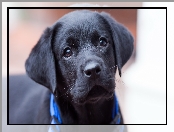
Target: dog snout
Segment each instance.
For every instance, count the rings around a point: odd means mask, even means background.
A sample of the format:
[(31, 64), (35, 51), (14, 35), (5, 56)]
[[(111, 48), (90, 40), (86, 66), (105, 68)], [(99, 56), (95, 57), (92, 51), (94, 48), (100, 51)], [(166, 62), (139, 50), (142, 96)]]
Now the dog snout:
[(95, 62), (91, 62), (87, 64), (84, 69), (84, 74), (85, 76), (90, 78), (94, 78), (100, 75), (101, 71), (101, 67), (100, 67), (99, 63)]

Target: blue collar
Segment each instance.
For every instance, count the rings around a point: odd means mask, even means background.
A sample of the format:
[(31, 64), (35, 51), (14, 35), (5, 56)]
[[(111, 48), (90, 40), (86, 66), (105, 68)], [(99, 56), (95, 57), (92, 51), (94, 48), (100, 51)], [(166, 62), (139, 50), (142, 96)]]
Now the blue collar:
[(114, 92), (114, 105), (113, 109), (112, 118), (114, 120), (114, 124), (120, 124), (121, 119), (119, 118), (121, 118), (120, 115), (119, 108), (118, 101)]
[[(52, 119), (51, 124), (62, 124), (62, 121), (60, 112), (59, 108), (54, 99), (54, 95), (52, 94), (51, 93), (50, 104), (50, 112)], [(114, 124), (119, 124), (120, 122), (120, 116), (118, 102), (115, 93), (114, 95), (114, 102), (115, 102), (114, 104), (112, 116), (112, 118), (114, 121), (115, 119)], [(119, 116), (117, 116), (118, 114)]]
[(51, 93), (50, 104), (50, 112), (52, 119), (51, 124), (62, 124), (62, 120), (60, 115), (60, 111), (59, 108), (54, 99), (54, 95), (52, 94)]

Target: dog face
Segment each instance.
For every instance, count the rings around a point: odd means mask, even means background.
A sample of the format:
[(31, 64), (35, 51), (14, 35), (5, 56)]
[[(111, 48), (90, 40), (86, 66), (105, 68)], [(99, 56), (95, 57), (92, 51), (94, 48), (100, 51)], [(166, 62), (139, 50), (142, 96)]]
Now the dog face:
[(121, 25), (115, 21), (108, 15), (104, 13), (100, 13), (84, 10), (86, 11), (75, 11), (68, 14), (64, 16), (60, 19), (52, 26), (46, 29), (44, 33), (36, 45), (32, 50), (29, 57), (26, 62), (26, 70), (29, 76), (35, 81), (45, 86), (51, 90), (58, 98), (62, 97), (71, 102), (78, 104), (97, 102), (99, 100), (105, 98), (107, 99), (112, 97), (114, 92), (115, 86), (115, 79), (116, 67), (118, 67), (119, 72), (121, 76), (121, 68), (126, 62), (132, 54), (133, 46), (133, 39), (131, 35), (126, 28)]
[[(107, 97), (112, 95), (115, 87), (115, 82), (114, 78), (115, 72), (115, 68), (110, 69), (116, 65), (115, 61), (113, 45), (112, 38), (110, 34), (107, 26), (102, 19), (94, 13), (88, 12), (77, 12), (76, 16), (74, 16), (74, 12), (68, 15), (61, 19), (57, 25), (61, 26), (59, 30), (55, 35), (53, 42), (54, 52), (56, 60), (58, 60), (56, 65), (59, 65), (61, 74), (63, 76), (65, 84), (63, 89), (61, 89), (61, 94), (66, 92), (66, 97), (73, 100), (77, 103), (87, 102), (91, 101), (95, 102), (102, 97)], [(96, 20), (95, 17), (99, 17)], [(57, 44), (58, 41), (61, 44)]]

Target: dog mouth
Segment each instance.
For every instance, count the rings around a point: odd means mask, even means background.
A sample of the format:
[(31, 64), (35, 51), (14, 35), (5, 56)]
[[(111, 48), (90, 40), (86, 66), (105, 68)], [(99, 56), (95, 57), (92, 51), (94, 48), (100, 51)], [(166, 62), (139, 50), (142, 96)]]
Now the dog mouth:
[(88, 104), (92, 104), (96, 103), (100, 101), (108, 100), (112, 98), (114, 94), (115, 87), (109, 86), (111, 87), (107, 87), (100, 85), (93, 85), (92, 87), (87, 89), (87, 87), (84, 89), (79, 88), (77, 91), (77, 89), (73, 89), (73, 90), (71, 94), (73, 95), (72, 98), (71, 102), (72, 102), (79, 105)]
[(99, 101), (100, 99), (104, 99), (105, 97), (105, 99), (110, 98), (113, 96), (113, 92), (111, 92), (107, 91), (104, 87), (97, 85), (93, 86), (92, 88), (88, 93), (85, 98), (83, 98), (82, 102), (87, 103), (95, 103)]
[(89, 92), (87, 96), (87, 98), (92, 98), (90, 99), (94, 98), (99, 97), (108, 92), (101, 86), (97, 85), (96, 85), (94, 86), (93, 86), (91, 90)]

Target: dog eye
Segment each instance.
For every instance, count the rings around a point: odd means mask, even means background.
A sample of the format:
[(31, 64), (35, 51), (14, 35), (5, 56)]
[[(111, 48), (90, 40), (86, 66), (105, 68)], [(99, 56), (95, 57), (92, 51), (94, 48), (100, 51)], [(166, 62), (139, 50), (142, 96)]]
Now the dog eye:
[(101, 37), (99, 38), (100, 46), (106, 46), (108, 43), (107, 39), (103, 37)]
[(64, 51), (63, 56), (67, 58), (71, 56), (72, 54), (72, 50), (68, 47), (64, 49)]

